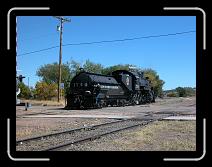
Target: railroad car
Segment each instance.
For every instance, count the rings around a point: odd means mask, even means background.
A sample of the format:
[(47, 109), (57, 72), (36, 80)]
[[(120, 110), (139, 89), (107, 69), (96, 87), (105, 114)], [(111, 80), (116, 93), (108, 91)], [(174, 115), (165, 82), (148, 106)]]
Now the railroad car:
[(70, 88), (67, 94), (67, 102), (66, 109), (78, 109), (99, 108), (109, 106), (120, 106), (141, 104), (150, 103), (155, 101), (154, 90), (153, 92), (153, 87), (150, 86), (150, 82), (147, 77), (145, 79), (142, 72), (134, 71), (120, 70), (116, 70), (109, 75), (105, 75), (92, 73), (84, 71), (82, 71), (75, 76), (70, 83)]

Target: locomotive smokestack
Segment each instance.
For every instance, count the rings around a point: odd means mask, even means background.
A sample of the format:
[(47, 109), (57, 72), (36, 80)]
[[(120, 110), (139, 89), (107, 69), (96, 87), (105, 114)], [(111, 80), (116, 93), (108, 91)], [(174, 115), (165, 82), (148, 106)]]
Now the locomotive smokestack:
[(132, 72), (137, 70), (137, 67), (135, 66), (129, 66), (129, 71), (133, 71)]

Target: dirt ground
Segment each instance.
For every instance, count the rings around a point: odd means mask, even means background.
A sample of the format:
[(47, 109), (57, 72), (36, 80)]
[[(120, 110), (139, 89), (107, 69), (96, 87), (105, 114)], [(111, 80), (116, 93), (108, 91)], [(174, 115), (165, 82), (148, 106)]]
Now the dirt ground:
[[(101, 109), (85, 110), (65, 110), (60, 106), (53, 106), (49, 105), (45, 106), (32, 105), (26, 112), (24, 106), (16, 106), (16, 140), (56, 132), (74, 128), (102, 123), (112, 121), (116, 118), (126, 117), (140, 119), (153, 119), (164, 118), (173, 115), (196, 115), (196, 97), (190, 97), (188, 98), (172, 98), (156, 99), (156, 103), (143, 105), (120, 107), (109, 107)], [(122, 150), (126, 150), (125, 148), (132, 150), (195, 150), (196, 133), (196, 121), (157, 121), (141, 130), (137, 129), (132, 132), (122, 135), (111, 142), (113, 146), (109, 146), (106, 148), (118, 148)]]

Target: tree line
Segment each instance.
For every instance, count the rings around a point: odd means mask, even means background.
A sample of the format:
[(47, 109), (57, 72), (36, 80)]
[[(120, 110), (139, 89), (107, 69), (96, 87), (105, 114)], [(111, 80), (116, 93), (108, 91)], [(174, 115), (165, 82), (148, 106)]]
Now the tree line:
[(171, 90), (165, 91), (164, 90), (164, 94), (168, 97), (182, 97), (195, 96), (196, 94), (196, 88), (188, 87), (178, 87), (176, 88)]
[[(146, 69), (143, 69), (134, 65), (130, 64), (120, 64), (108, 67), (104, 67), (104, 66), (98, 63), (95, 63), (89, 60), (88, 60), (83, 64), (73, 60), (69, 61), (71, 62), (67, 62), (61, 65), (61, 83), (64, 83), (64, 88), (62, 91), (62, 96), (66, 96), (65, 95), (69, 90), (69, 85), (71, 80), (76, 74), (80, 72), (81, 68), (88, 72), (96, 73), (105, 75), (109, 75), (115, 70), (128, 70), (132, 66), (136, 67), (136, 69), (141, 70), (144, 72), (144, 76), (149, 78), (154, 89), (156, 96), (162, 97), (163, 95), (163, 90), (162, 88), (165, 82), (161, 79), (160, 78), (156, 71), (150, 68)], [(28, 99), (31, 98), (45, 100), (50, 100), (57, 97), (57, 90), (59, 67), (58, 63), (54, 63), (50, 64), (46, 64), (38, 68), (36, 75), (40, 77), (42, 79), (36, 83), (35, 88), (30, 88), (23, 83), (19, 83), (19, 88), (21, 89), (21, 93), (17, 96), (19, 97)]]

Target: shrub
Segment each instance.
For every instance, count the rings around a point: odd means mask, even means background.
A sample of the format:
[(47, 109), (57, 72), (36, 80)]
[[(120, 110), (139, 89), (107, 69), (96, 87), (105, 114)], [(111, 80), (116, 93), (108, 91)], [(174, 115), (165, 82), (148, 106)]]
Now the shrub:
[(43, 100), (51, 100), (52, 98), (57, 96), (57, 84), (53, 83), (47, 84), (49, 83), (43, 82), (37, 82), (36, 86), (35, 87), (35, 94), (36, 98)]
[(167, 97), (178, 97), (178, 94), (175, 92), (171, 92), (167, 94)]

